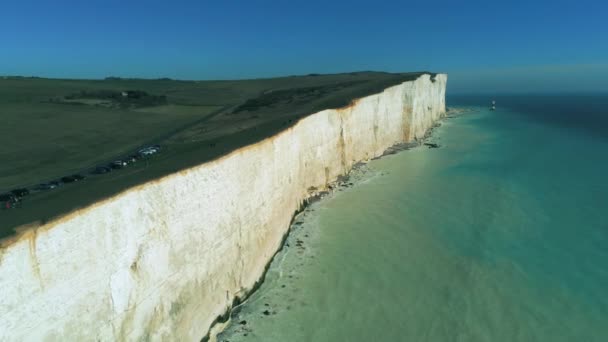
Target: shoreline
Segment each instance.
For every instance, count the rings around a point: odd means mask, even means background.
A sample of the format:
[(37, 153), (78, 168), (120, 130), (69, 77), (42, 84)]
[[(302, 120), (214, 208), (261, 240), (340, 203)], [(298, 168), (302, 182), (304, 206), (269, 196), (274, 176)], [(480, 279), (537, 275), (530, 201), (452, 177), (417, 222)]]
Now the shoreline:
[[(429, 127), (422, 138), (411, 142), (398, 143), (388, 148), (379, 156), (366, 161), (362, 161), (354, 164), (351, 170), (345, 175), (339, 177), (333, 182), (327, 185), (327, 190), (319, 191), (310, 197), (305, 199), (303, 203), (293, 215), (286, 233), (282, 237), (280, 246), (267, 263), (261, 276), (251, 289), (245, 294), (243, 298), (235, 298), (230, 308), (228, 308), (224, 314), (215, 319), (208, 332), (201, 340), (201, 342), (216, 342), (218, 335), (225, 331), (232, 321), (232, 317), (240, 312), (241, 308), (264, 284), (269, 270), (279, 253), (291, 246), (286, 246), (288, 238), (295, 232), (295, 228), (301, 225), (295, 225), (296, 218), (312, 206), (310, 205), (320, 202), (328, 196), (334, 195), (342, 190), (355, 186), (359, 183), (350, 182), (351, 174), (356, 171), (360, 170), (370, 162), (379, 159), (418, 147), (423, 147), (424, 142), (433, 137), (433, 133), (436, 128), (440, 127), (443, 120), (465, 114), (471, 111), (467, 109), (455, 109), (449, 108), (439, 120)], [(457, 111), (455, 113), (450, 116), (450, 111)]]
[[(586, 299), (601, 296), (603, 286), (584, 287), (583, 297), (579, 287), (564, 289), (554, 278), (575, 284), (581, 275), (576, 263), (569, 264), (569, 269), (552, 272), (553, 260), (569, 257), (560, 247), (547, 251), (533, 247), (548, 243), (542, 237), (557, 227), (562, 233), (549, 242), (557, 247), (572, 244), (568, 236), (580, 238), (580, 246), (574, 252), (584, 259), (602, 251), (595, 241), (602, 237), (593, 227), (603, 222), (601, 205), (588, 198), (578, 182), (570, 182), (568, 172), (559, 172), (556, 177), (539, 183), (530, 174), (542, 175), (546, 161), (526, 160), (524, 171), (497, 187), (504, 175), (501, 168), (484, 169), (481, 183), (479, 165), (506, 166), (527, 150), (525, 142), (536, 141), (538, 124), (481, 108), (454, 121), (445, 120), (432, 137), (445, 145), (445, 151), (415, 150), (368, 165), (372, 172), (353, 188), (330, 196), (296, 218), (305, 224), (292, 232), (287, 242), (293, 248), (285, 248), (270, 268), (264, 285), (251, 297), (216, 340), (237, 342), (322, 340), (330, 337), (336, 340), (401, 340), (423, 340), (427, 336), (442, 340), (465, 328), (479, 333), (478, 338), (515, 339), (520, 336), (530, 339), (581, 334), (592, 340), (606, 338), (608, 331), (602, 328), (602, 309), (608, 307), (608, 301), (599, 301), (590, 307)], [(564, 141), (560, 127), (547, 128), (545, 152), (564, 146), (575, 146), (569, 150), (579, 163), (608, 147), (604, 144), (593, 144), (595, 136), (572, 136)], [(582, 235), (567, 221), (576, 220), (578, 209), (567, 205), (571, 201), (551, 192), (540, 198), (528, 191), (530, 187), (539, 190), (561, 182), (591, 215), (585, 218), (589, 228)], [(452, 303), (455, 308), (464, 300), (471, 303), (471, 315), (482, 318), (495, 303), (502, 302), (506, 308), (490, 321), (453, 319), (454, 311), (444, 310), (446, 289), (465, 296)], [(464, 196), (470, 199), (489, 198), (483, 205), (495, 229), (472, 225), (478, 218), (473, 201), (457, 201)], [(515, 253), (509, 248), (518, 237), (533, 239), (525, 246), (526, 254)], [(591, 189), (602, 177), (602, 169), (608, 165), (600, 165), (582, 186)], [(555, 329), (537, 332), (534, 316), (554, 322)], [(601, 272), (586, 272), (584, 277), (592, 282), (605, 283)], [(510, 322), (520, 328), (518, 334), (507, 327), (496, 330), (494, 322)], [(527, 269), (526, 258), (531, 252), (540, 262)], [(521, 128), (521, 137), (511, 146), (513, 128)], [(445, 326), (433, 324), (438, 312), (449, 323)], [(295, 245), (296, 237), (304, 241), (307, 250), (303, 253)], [(477, 278), (453, 276), (473, 269)], [(602, 259), (592, 258), (594, 270), (602, 270)], [(514, 206), (496, 199), (496, 194), (503, 194)], [(557, 296), (568, 306), (551, 306)], [(485, 243), (493, 237), (502, 239), (499, 245)], [(490, 258), (510, 261), (498, 264), (486, 261)], [(435, 206), (437, 197), (448, 196), (447, 200)], [(564, 317), (564, 312), (574, 312), (572, 319)], [(404, 317), (409, 317), (410, 324), (401, 326)], [(484, 237), (480, 247), (479, 234), (494, 234)], [(539, 284), (548, 290), (538, 292)], [(469, 291), (473, 280), (476, 291)], [(459, 154), (471, 156), (465, 159), (459, 158)], [(382, 230), (373, 227), (377, 221)], [(475, 153), (488, 150), (495, 153)], [(302, 238), (307, 232), (311, 239)], [(590, 149), (581, 156), (583, 148)], [(272, 313), (264, 317), (266, 309)], [(522, 215), (511, 215), (514, 210)]]

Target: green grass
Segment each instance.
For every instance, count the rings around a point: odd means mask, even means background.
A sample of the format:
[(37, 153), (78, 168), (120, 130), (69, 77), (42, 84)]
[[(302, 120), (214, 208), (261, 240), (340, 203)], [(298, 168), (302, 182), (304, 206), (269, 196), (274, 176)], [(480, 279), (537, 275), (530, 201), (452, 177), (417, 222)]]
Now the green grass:
[(17, 185), (31, 185), (67, 174), (74, 173), (131, 152), (139, 146), (164, 135), (168, 131), (174, 130), (220, 108), (216, 106), (198, 106), (196, 111), (183, 112), (177, 109), (171, 113), (119, 110), (82, 105), (46, 104), (12, 104), (2, 106), (2, 123), (0, 133), (3, 143), (0, 148), (0, 189), (8, 189)]
[[(379, 92), (388, 87), (419, 77), (420, 73), (397, 74), (363, 72), (346, 74), (297, 76), (279, 78), (235, 81), (112, 80), (0, 79), (0, 192), (23, 186), (29, 186), (83, 170), (131, 152), (139, 146), (149, 143), (161, 143), (164, 147), (162, 153), (128, 168), (100, 176), (89, 176), (85, 181), (26, 197), (21, 208), (0, 211), (0, 237), (12, 235), (14, 227), (36, 221), (47, 221), (57, 216), (88, 205), (136, 185), (218, 157), (240, 147), (259, 141), (284, 129), (306, 115), (325, 109), (343, 107), (354, 99)], [(159, 96), (166, 96), (168, 104), (160, 106), (139, 108), (118, 108), (92, 104), (49, 103), (49, 99), (81, 92), (119, 91), (135, 89)]]

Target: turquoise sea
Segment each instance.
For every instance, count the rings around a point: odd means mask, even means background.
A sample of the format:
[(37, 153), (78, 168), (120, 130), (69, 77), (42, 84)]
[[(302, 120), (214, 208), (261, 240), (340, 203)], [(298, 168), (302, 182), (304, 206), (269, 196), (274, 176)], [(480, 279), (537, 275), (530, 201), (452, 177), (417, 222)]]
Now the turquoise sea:
[(469, 112), (443, 121), (430, 140), (441, 145), (438, 149), (419, 147), (373, 161), (353, 173), (351, 186), (345, 187), (309, 207), (297, 217), (285, 248), (275, 257), (262, 287), (234, 313), (227, 331), (218, 337), (219, 341), (600, 341), (608, 341), (608, 96), (507, 96), (497, 97), (497, 111), (487, 111), (488, 97), (448, 97), (448, 106), (470, 108)]

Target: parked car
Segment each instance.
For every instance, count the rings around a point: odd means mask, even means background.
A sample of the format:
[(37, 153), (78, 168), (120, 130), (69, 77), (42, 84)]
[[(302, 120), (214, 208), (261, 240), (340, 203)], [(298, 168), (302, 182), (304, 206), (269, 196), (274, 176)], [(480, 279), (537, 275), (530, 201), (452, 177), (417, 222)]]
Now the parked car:
[(81, 181), (85, 179), (85, 176), (79, 174), (75, 174), (71, 176), (76, 180), (74, 181)]
[(147, 149), (142, 149), (138, 151), (138, 153), (139, 155), (144, 157), (152, 155), (156, 153), (156, 151), (151, 149), (145, 148)]
[(127, 162), (122, 160), (117, 160), (113, 162), (108, 166), (111, 167), (113, 169), (121, 169), (127, 166)]
[(10, 191), (13, 195), (19, 198), (29, 195), (29, 190), (24, 188), (18, 188), (20, 189), (15, 189)]
[(98, 166), (90, 173), (95, 174), (103, 174), (108, 173), (112, 171), (112, 169), (111, 167), (103, 166)]
[(131, 155), (124, 159), (127, 163), (127, 164), (131, 164), (136, 162), (139, 158), (140, 159), (139, 157), (135, 155)]
[(72, 176), (65, 176), (65, 177), (60, 178), (61, 182), (68, 184), (66, 183), (72, 183), (77, 181), (77, 179), (76, 179)]
[(32, 190), (37, 191), (44, 191), (53, 189), (57, 187), (58, 185), (53, 183), (55, 183), (56, 182), (51, 182), (49, 183), (43, 183), (39, 184), (32, 189)]
[(16, 199), (14, 195), (11, 193), (3, 193), (5, 194), (0, 194), (0, 201), (11, 201)]
[(4, 194), (0, 194), (0, 205), (2, 209), (10, 209), (15, 207), (19, 202), (19, 198), (18, 198), (14, 195), (11, 193), (6, 193)]
[(153, 146), (148, 146), (143, 148), (138, 151), (138, 155), (139, 154), (143, 156), (149, 156), (154, 154), (160, 151), (161, 147), (160, 145), (151, 145)]

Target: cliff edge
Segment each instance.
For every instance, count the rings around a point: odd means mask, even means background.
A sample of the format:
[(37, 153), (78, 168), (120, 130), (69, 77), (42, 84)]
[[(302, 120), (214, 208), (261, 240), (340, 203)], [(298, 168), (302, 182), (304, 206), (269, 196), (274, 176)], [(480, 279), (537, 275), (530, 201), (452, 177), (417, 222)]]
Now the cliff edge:
[(310, 189), (322, 189), (341, 175), (347, 174), (355, 163), (379, 156), (390, 146), (420, 138), (445, 112), (446, 75), (438, 74), (433, 79), (427, 73), (416, 79), (386, 89), (381, 93), (361, 98), (344, 108), (324, 110), (303, 118), (293, 126), (265, 140), (239, 149), (223, 157), (132, 188), (115, 196), (20, 234), (0, 248), (0, 340), (184, 340), (197, 341), (207, 334), (214, 321), (228, 310), (235, 299), (244, 297), (261, 277), (267, 264), (278, 249), (294, 213), (311, 194)]

